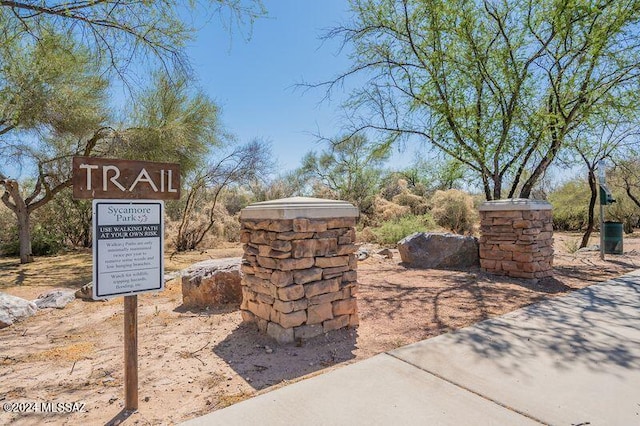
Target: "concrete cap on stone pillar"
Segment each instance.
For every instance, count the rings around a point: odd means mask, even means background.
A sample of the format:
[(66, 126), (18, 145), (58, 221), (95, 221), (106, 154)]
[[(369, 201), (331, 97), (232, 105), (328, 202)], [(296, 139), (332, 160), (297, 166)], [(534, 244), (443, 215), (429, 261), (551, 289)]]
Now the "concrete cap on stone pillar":
[(511, 199), (504, 199), (485, 202), (479, 207), (479, 211), (518, 211), (541, 210), (552, 210), (552, 205), (546, 201), (542, 200), (536, 200), (520, 198), (513, 198)]
[(322, 199), (306, 197), (292, 197), (256, 203), (252, 204), (241, 210), (240, 215), (240, 220), (249, 219), (285, 219), (308, 218), (314, 219), (331, 218), (359, 217), (359, 210), (354, 206), (346, 201)]

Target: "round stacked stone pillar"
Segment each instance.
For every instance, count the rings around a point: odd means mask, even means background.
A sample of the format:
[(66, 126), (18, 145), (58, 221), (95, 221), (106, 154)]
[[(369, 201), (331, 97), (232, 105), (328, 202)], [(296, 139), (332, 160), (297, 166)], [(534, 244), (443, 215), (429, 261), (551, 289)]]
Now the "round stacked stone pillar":
[(359, 212), (354, 206), (346, 202), (302, 197), (295, 197), (252, 204), (241, 211), (241, 240), (244, 244), (241, 313), (245, 322), (255, 322), (260, 330), (282, 343), (286, 343), (309, 338), (341, 328), (358, 324), (357, 300), (357, 264), (355, 238), (355, 225)]
[(479, 209), (481, 224), (480, 248), (479, 252), (481, 269), (492, 274), (529, 279), (541, 279), (553, 276), (553, 242), (552, 205), (545, 201), (522, 199), (507, 199), (482, 203)]

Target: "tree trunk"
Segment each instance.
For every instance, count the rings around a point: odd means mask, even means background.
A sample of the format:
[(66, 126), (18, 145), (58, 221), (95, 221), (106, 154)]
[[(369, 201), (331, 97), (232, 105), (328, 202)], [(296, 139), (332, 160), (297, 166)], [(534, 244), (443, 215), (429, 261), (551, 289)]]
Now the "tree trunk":
[(17, 181), (8, 179), (4, 180), (0, 181), (5, 186), (5, 191), (1, 198), (3, 202), (16, 216), (19, 235), (20, 263), (23, 264), (33, 262), (31, 242), (30, 217), (30, 211), (19, 189), (19, 185)]
[(580, 248), (584, 248), (588, 245), (589, 239), (593, 231), (594, 227), (594, 218), (595, 206), (597, 198), (597, 192), (596, 177), (593, 169), (589, 168), (588, 176), (588, 180), (591, 194), (589, 203), (588, 214), (588, 220), (587, 227), (580, 244)]
[(26, 208), (16, 210), (16, 214), (18, 222), (20, 257), (20, 263), (22, 264), (29, 263), (34, 261), (32, 253), (30, 219), (30, 214)]

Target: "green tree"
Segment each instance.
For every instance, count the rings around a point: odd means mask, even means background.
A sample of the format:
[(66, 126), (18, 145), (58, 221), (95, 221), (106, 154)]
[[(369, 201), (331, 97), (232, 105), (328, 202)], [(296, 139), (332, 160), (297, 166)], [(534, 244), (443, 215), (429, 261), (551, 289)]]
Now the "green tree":
[(219, 108), (203, 93), (190, 87), (186, 78), (171, 82), (165, 74), (158, 74), (152, 87), (144, 91), (134, 104), (132, 114), (132, 123), (120, 132), (121, 143), (114, 153), (119, 157), (155, 161), (179, 162), (183, 181), (184, 196), (178, 205), (167, 207), (174, 212), (179, 224), (175, 245), (177, 251), (196, 249), (216, 222), (216, 209), (222, 193), (231, 186), (247, 182), (264, 171), (269, 155), (262, 144), (256, 142), (241, 147), (235, 146), (231, 137), (223, 132), (219, 119)]
[[(2, 141), (0, 158), (35, 174), (33, 190), (26, 193), (6, 168), (0, 171), (0, 185), (5, 186), (2, 201), (15, 213), (18, 222), (21, 263), (32, 261), (29, 217), (33, 210), (47, 203), (60, 191), (70, 185), (68, 158), (73, 155), (99, 155), (118, 152), (115, 148), (129, 136), (128, 152), (147, 153), (132, 145), (142, 141), (135, 136), (145, 132), (130, 131), (125, 136), (106, 126), (105, 97), (108, 77), (116, 75), (129, 85), (134, 68), (160, 64), (165, 68), (183, 72), (189, 70), (183, 48), (191, 33), (180, 18), (181, 12), (175, 2), (160, 0), (137, 2), (114, 0), (57, 2), (59, 1), (0, 1), (0, 137)], [(203, 5), (229, 17), (231, 24), (260, 16), (265, 13), (259, 0), (213, 0), (205, 3), (189, 2), (189, 6)], [(187, 146), (181, 161), (186, 164), (189, 151)]]
[(14, 159), (13, 164), (22, 164), (34, 170), (35, 180), (28, 192), (22, 191), (16, 179), (10, 179), (6, 171), (0, 169), (0, 183), (5, 190), (1, 198), (3, 202), (16, 216), (19, 236), (21, 263), (32, 262), (30, 216), (34, 210), (41, 207), (52, 199), (55, 194), (71, 184), (69, 176), (70, 164), (68, 160), (71, 155), (88, 155), (94, 151), (98, 142), (112, 132), (104, 125), (107, 115), (104, 109), (107, 84), (92, 64), (87, 51), (54, 34), (47, 34), (35, 45), (29, 46), (24, 50), (2, 49), (3, 59), (0, 74), (0, 135), (3, 143), (0, 147), (0, 156), (6, 159)]
[(468, 1), (464, 0), (351, 0), (354, 22), (333, 30), (328, 37), (342, 37), (345, 44), (353, 47), (353, 67), (335, 79), (324, 84), (329, 90), (354, 74), (367, 74), (368, 84), (354, 92), (350, 105), (354, 108), (353, 133), (366, 129), (383, 132), (392, 141), (402, 138), (426, 142), (465, 165), (479, 177), (486, 200), (517, 196), (528, 198), (536, 184), (566, 144), (567, 137), (610, 98), (622, 96), (636, 88), (640, 64), (639, 1), (606, 1), (602, 2), (559, 0)]
[(588, 223), (588, 208), (590, 195), (588, 182), (581, 178), (575, 178), (564, 183), (550, 193), (547, 200), (553, 205), (553, 221), (554, 229), (558, 231), (583, 231)]
[[(636, 148), (628, 151), (625, 155), (614, 158), (614, 166), (610, 171), (607, 182), (611, 187), (619, 189), (614, 194), (617, 200), (622, 201), (609, 207), (608, 212), (613, 214), (619, 220), (624, 223), (624, 228), (626, 233), (632, 233), (634, 227), (640, 226), (640, 156)], [(622, 194), (626, 195), (629, 200), (623, 200)]]
[[(590, 195), (588, 207), (588, 217), (585, 231), (580, 244), (580, 248), (587, 246), (591, 235), (595, 227), (595, 207), (598, 200), (598, 184), (597, 173), (599, 165), (607, 159), (625, 157), (637, 143), (637, 137), (640, 132), (638, 127), (634, 122), (636, 117), (612, 116), (608, 113), (606, 117), (600, 117), (595, 114), (568, 137), (568, 144), (574, 157), (578, 157), (586, 168)], [(629, 107), (624, 111), (632, 111)], [(607, 112), (612, 111), (608, 107)]]
[(330, 143), (330, 148), (319, 153), (312, 152), (305, 154), (301, 171), (307, 178), (315, 181), (316, 185), (315, 192), (351, 202), (364, 213), (370, 212), (373, 206), (373, 201), (379, 186), (382, 167), (389, 154), (389, 146), (381, 145), (372, 142), (362, 135), (355, 135), (350, 137), (341, 138)]
[(201, 14), (215, 14), (224, 19), (226, 25), (244, 24), (264, 15), (265, 11), (260, 0), (211, 0), (203, 2), (177, 2), (166, 0), (129, 1), (121, 0), (105, 0), (91, 1), (79, 0), (59, 1), (35, 0), (12, 1), (0, 0), (0, 24), (4, 36), (2, 40), (19, 40), (24, 44), (39, 44), (43, 35), (54, 29), (57, 33), (66, 35), (68, 39), (87, 47), (93, 59), (100, 63), (107, 72), (118, 75), (126, 81), (133, 76), (131, 66), (150, 65), (153, 69), (158, 62), (166, 69), (172, 68), (177, 71), (188, 71), (188, 62), (184, 52), (185, 43), (190, 39), (193, 30), (187, 26), (182, 18), (186, 10)]
[(121, 125), (120, 143), (110, 155), (119, 157), (150, 161), (175, 162), (180, 164), (182, 177), (186, 177), (206, 164), (206, 160), (213, 148), (221, 146), (229, 136), (225, 134), (219, 121), (219, 108), (205, 93), (191, 86), (186, 78), (170, 79), (165, 73), (159, 73), (155, 77), (151, 85), (134, 99), (131, 110), (128, 115), (130, 119)]

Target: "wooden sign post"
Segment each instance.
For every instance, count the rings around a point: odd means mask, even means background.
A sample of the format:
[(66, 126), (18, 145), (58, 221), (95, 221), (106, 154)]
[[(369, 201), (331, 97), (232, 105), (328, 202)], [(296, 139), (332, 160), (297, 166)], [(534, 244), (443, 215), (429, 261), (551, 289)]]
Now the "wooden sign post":
[(160, 201), (136, 201), (147, 200), (180, 199), (180, 172), (178, 164), (82, 157), (73, 157), (73, 192), (76, 199), (93, 199), (93, 299), (102, 299), (124, 295), (124, 364), (125, 412), (138, 410), (138, 359), (137, 294), (164, 290), (164, 203)]
[(125, 369), (124, 374), (125, 386), (125, 410), (130, 411), (134, 411), (138, 409), (138, 369), (137, 342), (138, 338), (137, 327), (137, 295), (124, 296), (124, 361)]

